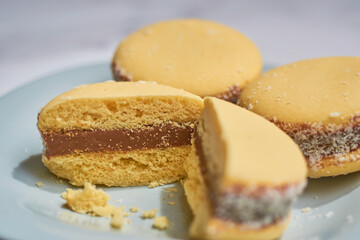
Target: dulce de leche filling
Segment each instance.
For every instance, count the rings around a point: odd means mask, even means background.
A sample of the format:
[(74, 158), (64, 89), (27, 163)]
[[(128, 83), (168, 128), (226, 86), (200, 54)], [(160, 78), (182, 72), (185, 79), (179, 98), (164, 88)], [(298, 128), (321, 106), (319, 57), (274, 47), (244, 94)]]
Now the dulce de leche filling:
[(170, 124), (162, 124), (164, 125), (148, 126), (143, 129), (124, 129), (102, 130), (98, 129), (90, 130), (73, 130), (62, 132), (41, 133), (45, 146), (45, 153), (46, 157), (57, 156), (75, 153), (88, 152), (115, 151), (119, 150), (124, 151), (138, 150), (170, 147), (191, 145), (191, 139), (193, 128), (185, 125), (181, 126)]
[(258, 229), (275, 223), (284, 219), (288, 216), (292, 203), (305, 187), (306, 182), (291, 184), (275, 187), (267, 187), (261, 186), (248, 188), (248, 187), (241, 185), (236, 185), (222, 189), (216, 189), (219, 187), (215, 184), (219, 181), (219, 177), (211, 173), (208, 168), (208, 161), (206, 158), (202, 144), (201, 138), (195, 130), (195, 143), (196, 151), (199, 161), (200, 170), (206, 186), (208, 190), (208, 195), (213, 216), (223, 220), (241, 224), (245, 224), (249, 227)]

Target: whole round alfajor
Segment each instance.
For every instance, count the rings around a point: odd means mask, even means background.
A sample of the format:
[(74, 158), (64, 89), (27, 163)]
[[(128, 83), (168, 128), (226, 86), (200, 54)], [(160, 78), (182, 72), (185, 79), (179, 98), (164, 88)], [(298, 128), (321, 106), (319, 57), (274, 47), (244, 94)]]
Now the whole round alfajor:
[(360, 171), (360, 57), (327, 57), (300, 61), (279, 67), (268, 71), (255, 81), (249, 84), (243, 92), (239, 100), (239, 104), (275, 123), (279, 127), (292, 137), (300, 147), (307, 160), (310, 177), (334, 176), (353, 172)]
[(202, 97), (209, 96), (215, 96), (230, 101), (236, 101), (242, 88), (260, 74), (262, 67), (262, 61), (260, 53), (254, 43), (241, 33), (227, 26), (214, 22), (195, 19), (181, 19), (160, 22), (145, 27), (133, 33), (120, 43), (114, 55), (112, 65), (115, 80), (122, 81), (153, 81), (185, 90)]

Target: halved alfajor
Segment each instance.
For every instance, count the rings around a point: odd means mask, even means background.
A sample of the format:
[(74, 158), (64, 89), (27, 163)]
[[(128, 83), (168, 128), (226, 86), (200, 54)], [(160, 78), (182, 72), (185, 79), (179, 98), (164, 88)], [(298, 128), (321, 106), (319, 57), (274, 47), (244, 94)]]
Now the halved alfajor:
[(42, 161), (56, 175), (70, 180), (73, 185), (82, 185), (86, 182), (97, 184), (104, 184), (108, 186), (160, 185), (178, 180), (186, 175), (183, 166), (183, 162), (190, 152), (191, 139), (194, 128), (194, 123), (198, 118), (204, 103), (201, 98), (185, 91), (162, 85), (146, 82), (105, 82), (80, 86), (56, 97), (43, 108), (38, 116), (38, 127), (44, 143), (44, 150)]
[(186, 196), (195, 216), (190, 231), (192, 237), (211, 239), (274, 239), (280, 237), (287, 225), (292, 203), (305, 187), (307, 172), (305, 160), (300, 150), (291, 138), (274, 125), (265, 119), (249, 111), (228, 102), (214, 98), (205, 98), (205, 105), (195, 132), (195, 138), (192, 152), (185, 165), (188, 177), (184, 184)]

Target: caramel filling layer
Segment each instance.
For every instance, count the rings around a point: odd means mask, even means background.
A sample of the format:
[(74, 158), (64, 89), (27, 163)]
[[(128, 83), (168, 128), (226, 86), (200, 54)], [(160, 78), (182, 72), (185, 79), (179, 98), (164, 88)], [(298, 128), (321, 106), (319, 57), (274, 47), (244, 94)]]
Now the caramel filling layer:
[(277, 222), (287, 217), (292, 203), (305, 187), (306, 182), (289, 185), (285, 185), (278, 187), (266, 187), (262, 186), (254, 187), (250, 189), (245, 186), (239, 185), (222, 189), (217, 189), (218, 176), (210, 173), (207, 166), (208, 162), (205, 156), (200, 136), (195, 131), (195, 142), (196, 152), (199, 160), (200, 168), (206, 187), (208, 190), (208, 195), (210, 202), (212, 214), (218, 218), (246, 225), (253, 228), (260, 228)]
[(41, 133), (45, 144), (45, 154), (47, 157), (64, 155), (68, 154), (86, 152), (117, 151), (117, 150), (126, 151), (145, 149), (162, 148), (180, 146), (191, 145), (191, 140), (193, 129), (189, 126), (176, 126), (172, 124), (163, 124), (165, 125), (149, 126), (143, 129), (125, 129), (103, 130), (96, 129), (94, 130), (74, 130), (62, 132)]

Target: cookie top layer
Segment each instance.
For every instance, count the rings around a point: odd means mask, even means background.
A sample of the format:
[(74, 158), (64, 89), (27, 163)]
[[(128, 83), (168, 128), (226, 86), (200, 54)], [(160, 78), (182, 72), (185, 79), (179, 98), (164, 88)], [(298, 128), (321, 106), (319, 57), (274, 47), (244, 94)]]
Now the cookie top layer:
[(184, 123), (189, 124), (195, 121), (199, 116), (203, 106), (203, 101), (200, 97), (182, 90), (150, 82), (112, 82), (97, 83), (79, 86), (54, 98), (40, 112), (38, 118), (38, 127), (41, 132), (72, 130), (76, 129), (91, 130), (95, 129), (108, 130), (122, 128), (139, 128), (149, 125), (160, 125), (166, 123)]
[(321, 122), (325, 124), (330, 123), (345, 123), (360, 110), (360, 57), (330, 57), (326, 58), (321, 58), (305, 60), (285, 65), (268, 71), (259, 78), (248, 85), (244, 90), (239, 100), (239, 104), (244, 107), (269, 119), (276, 119), (280, 121), (294, 123), (308, 123)]
[(48, 103), (47, 107), (51, 107), (53, 104), (57, 104), (62, 101), (72, 99), (95, 98), (116, 98), (120, 97), (124, 98), (133, 97), (144, 97), (149, 96), (153, 97), (160, 96), (166, 96), (170, 97), (175, 96), (190, 98), (193, 98), (197, 100), (201, 100), (201, 98), (184, 90), (171, 87), (155, 83), (156, 82), (116, 82), (111, 80), (106, 82), (91, 84), (86, 84), (78, 86), (56, 97), (50, 102)]
[(229, 27), (214, 22), (194, 19), (180, 19), (161, 22), (147, 26), (130, 35), (120, 44), (113, 58), (113, 64), (118, 67), (123, 74), (133, 81), (153, 81), (189, 91), (200, 96), (212, 96), (226, 92), (230, 86), (238, 85), (242, 87), (260, 74), (262, 67), (262, 60), (258, 48), (245, 36), (239, 32)]
[(281, 186), (288, 184), (294, 184), (302, 182), (306, 179), (307, 171), (305, 160), (300, 150), (290, 137), (283, 132), (273, 124), (262, 117), (240, 107), (222, 100), (214, 98), (205, 98), (204, 107), (201, 118), (205, 126), (208, 121), (205, 132), (211, 133), (205, 135), (209, 138), (213, 138), (210, 141), (203, 137), (203, 143), (213, 143), (213, 147), (205, 145), (204, 150), (214, 148), (212, 155), (225, 160), (223, 172), (223, 183), (232, 185), (233, 183), (240, 184), (249, 184), (269, 186)]

